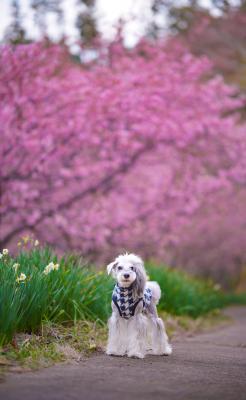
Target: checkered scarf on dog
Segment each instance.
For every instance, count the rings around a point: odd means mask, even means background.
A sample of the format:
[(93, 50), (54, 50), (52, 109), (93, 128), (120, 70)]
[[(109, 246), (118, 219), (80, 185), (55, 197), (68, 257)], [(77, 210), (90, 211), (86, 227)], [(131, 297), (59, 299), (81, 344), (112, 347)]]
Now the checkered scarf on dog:
[(143, 295), (143, 297), (134, 296), (134, 294), (133, 287), (131, 286), (127, 288), (120, 287), (117, 282), (114, 288), (112, 296), (112, 300), (118, 309), (120, 316), (125, 319), (129, 319), (130, 317), (134, 316), (135, 310), (140, 301), (143, 301), (143, 307), (145, 308), (150, 304), (152, 297), (152, 292), (150, 288), (145, 288)]

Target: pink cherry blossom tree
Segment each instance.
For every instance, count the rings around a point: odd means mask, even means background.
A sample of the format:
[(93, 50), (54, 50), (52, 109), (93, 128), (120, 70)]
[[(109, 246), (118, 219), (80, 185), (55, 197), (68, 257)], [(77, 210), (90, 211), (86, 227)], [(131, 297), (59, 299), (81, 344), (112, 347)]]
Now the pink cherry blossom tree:
[(64, 50), (58, 46), (47, 46), (41, 43), (14, 47), (6, 46), (1, 49), (0, 92), (0, 126), (2, 142), (1, 159), (1, 239), (4, 246), (12, 245), (22, 233), (32, 233), (42, 241), (61, 249), (75, 249), (94, 259), (104, 260), (112, 254), (123, 249), (138, 251), (144, 256), (162, 258), (169, 248), (175, 247), (182, 237), (181, 231), (198, 215), (203, 219), (203, 212), (207, 198), (211, 204), (221, 198), (225, 204), (232, 194), (242, 190), (245, 182), (245, 128), (235, 111), (242, 106), (244, 99), (239, 97), (235, 88), (226, 85), (220, 76), (211, 78), (211, 66), (207, 59), (194, 57), (177, 42), (153, 44), (143, 41), (134, 49), (126, 51), (119, 42), (113, 43), (108, 49), (102, 48), (100, 57), (94, 63), (84, 66), (72, 63)]

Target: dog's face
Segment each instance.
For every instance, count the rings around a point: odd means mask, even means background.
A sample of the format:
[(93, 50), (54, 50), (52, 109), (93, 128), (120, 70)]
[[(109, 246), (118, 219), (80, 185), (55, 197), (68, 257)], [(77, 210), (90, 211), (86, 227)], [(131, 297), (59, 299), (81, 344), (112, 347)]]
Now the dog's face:
[(146, 276), (143, 262), (141, 258), (133, 254), (126, 254), (118, 256), (112, 263), (110, 263), (107, 267), (108, 274), (112, 274), (112, 275), (117, 281), (120, 287), (127, 287), (131, 286), (135, 281), (135, 285), (140, 291), (144, 285), (146, 280)]
[(134, 265), (131, 264), (133, 263), (124, 263), (120, 262), (122, 263), (117, 263), (114, 270), (114, 275), (117, 281), (121, 287), (128, 287), (132, 285), (132, 284), (136, 279), (136, 273)]

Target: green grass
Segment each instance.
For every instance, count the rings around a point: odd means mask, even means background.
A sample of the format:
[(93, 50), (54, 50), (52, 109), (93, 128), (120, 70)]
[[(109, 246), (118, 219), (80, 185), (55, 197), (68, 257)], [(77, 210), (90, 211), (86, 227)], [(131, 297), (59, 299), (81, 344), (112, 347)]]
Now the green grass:
[(150, 279), (158, 282), (162, 290), (162, 296), (159, 304), (159, 308), (168, 312), (174, 315), (187, 315), (195, 318), (208, 313), (213, 310), (220, 309), (231, 304), (246, 304), (246, 294), (242, 294), (226, 293), (221, 290), (219, 285), (210, 280), (207, 281), (193, 277), (182, 271), (169, 268), (165, 266), (159, 266), (157, 267), (151, 264), (147, 264), (146, 267), (149, 273)]
[(174, 270), (166, 267), (155, 267), (151, 265), (147, 265), (147, 267), (151, 280), (155, 280), (160, 284), (162, 291), (162, 296), (159, 304), (160, 308), (165, 310), (172, 314), (179, 315), (188, 315), (195, 318), (212, 310), (220, 308), (226, 305), (227, 302), (226, 297), (218, 287), (214, 283), (200, 280), (192, 277), (181, 271)]
[[(49, 248), (41, 248), (32, 246), (30, 249), (22, 248), (17, 256), (5, 255), (0, 259), (0, 345), (4, 345), (12, 340), (16, 333), (32, 333), (39, 334), (44, 323), (63, 324), (71, 323), (75, 326), (81, 321), (97, 321), (102, 327), (110, 314), (110, 303), (113, 281), (106, 275), (105, 271), (96, 271), (93, 267), (86, 265), (82, 259), (74, 255), (66, 255), (59, 259)], [(160, 284), (163, 294), (159, 306), (159, 310), (164, 310), (174, 315), (185, 315), (196, 318), (213, 310), (221, 308), (230, 303), (240, 302), (245, 304), (246, 296), (226, 295), (212, 283), (202, 281), (191, 277), (184, 273), (162, 266), (158, 267), (148, 264), (147, 270), (152, 280), (156, 280)], [(52, 270), (47, 274), (43, 273), (50, 262), (59, 263), (59, 268)], [(26, 278), (22, 281), (17, 281), (21, 274), (25, 274)], [(20, 264), (16, 272), (13, 267), (16, 263)]]
[[(71, 254), (58, 260), (50, 249), (34, 248), (28, 251), (21, 251), (17, 257), (3, 256), (0, 261), (0, 345), (10, 341), (16, 332), (35, 332), (40, 328), (42, 321), (61, 322), (83, 320), (98, 320), (102, 322), (106, 321), (110, 308), (110, 301), (111, 283), (104, 273), (98, 272), (86, 266), (81, 259)], [(48, 275), (44, 275), (44, 269), (50, 262), (59, 263), (59, 269), (51, 271)], [(26, 279), (20, 282), (16, 281), (22, 272), (26, 275)], [(15, 273), (13, 266), (16, 262), (19, 266)]]

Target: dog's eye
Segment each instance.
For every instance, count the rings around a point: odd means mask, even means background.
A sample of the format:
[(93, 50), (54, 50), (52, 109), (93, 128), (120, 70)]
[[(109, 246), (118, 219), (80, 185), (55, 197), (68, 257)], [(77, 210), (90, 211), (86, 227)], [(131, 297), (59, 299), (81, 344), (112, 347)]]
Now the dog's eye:
[(123, 268), (124, 267), (118, 266), (118, 270), (122, 270)]
[(132, 265), (130, 268), (133, 272), (134, 268)]

